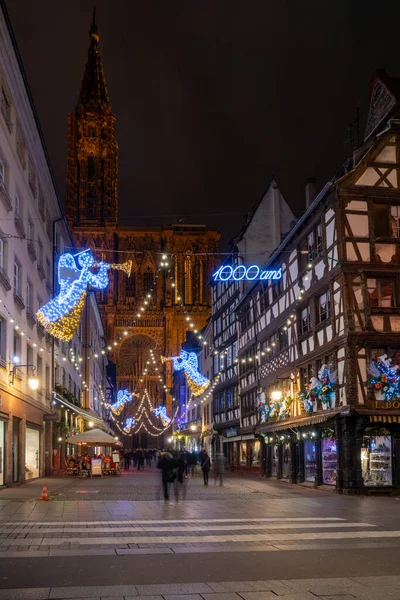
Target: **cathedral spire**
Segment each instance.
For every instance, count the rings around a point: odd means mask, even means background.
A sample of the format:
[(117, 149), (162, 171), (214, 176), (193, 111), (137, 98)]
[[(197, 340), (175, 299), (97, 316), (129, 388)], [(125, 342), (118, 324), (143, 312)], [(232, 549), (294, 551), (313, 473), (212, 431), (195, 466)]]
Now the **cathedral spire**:
[(107, 87), (99, 49), (99, 36), (96, 18), (96, 10), (94, 6), (93, 13), (92, 22), (89, 33), (90, 37), (90, 45), (88, 51), (88, 57), (81, 86), (77, 109), (90, 112), (95, 111), (110, 110), (111, 108), (109, 100)]

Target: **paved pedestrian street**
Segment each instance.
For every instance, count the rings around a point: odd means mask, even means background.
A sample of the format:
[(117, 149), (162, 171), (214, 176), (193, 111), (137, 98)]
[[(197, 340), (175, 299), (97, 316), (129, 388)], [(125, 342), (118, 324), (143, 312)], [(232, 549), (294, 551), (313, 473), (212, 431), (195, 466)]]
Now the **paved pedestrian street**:
[[(400, 598), (398, 568), (400, 545), (400, 499), (384, 497), (356, 497), (340, 496), (329, 490), (318, 490), (244, 475), (228, 476), (221, 488), (211, 478), (209, 487), (204, 486), (199, 475), (186, 481), (176, 498), (173, 488), (170, 502), (164, 502), (160, 493), (160, 475), (154, 468), (143, 472), (131, 471), (116, 478), (81, 479), (70, 477), (39, 480), (23, 487), (4, 490), (0, 495), (0, 600), (24, 599), (31, 600), (79, 598), (145, 598), (149, 600), (252, 600), (323, 598), (347, 599), (392, 598)], [(45, 480), (51, 500), (47, 502), (37, 500)]]

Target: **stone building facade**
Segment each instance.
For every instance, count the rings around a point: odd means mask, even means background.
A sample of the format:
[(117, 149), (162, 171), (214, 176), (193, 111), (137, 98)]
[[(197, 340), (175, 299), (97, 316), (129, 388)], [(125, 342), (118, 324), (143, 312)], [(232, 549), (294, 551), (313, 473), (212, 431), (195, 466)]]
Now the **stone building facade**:
[[(108, 289), (97, 295), (107, 340), (121, 340), (112, 345), (111, 355), (117, 366), (117, 387), (124, 387), (134, 391), (140, 389), (140, 378), (150, 349), (156, 350), (157, 355), (175, 356), (185, 338), (187, 323), (185, 312), (189, 312), (199, 331), (204, 327), (210, 314), (211, 298), (208, 283), (215, 265), (219, 234), (205, 226), (179, 223), (167, 226), (146, 228), (121, 226), (118, 222), (118, 146), (115, 129), (116, 118), (112, 111), (100, 55), (98, 29), (94, 18), (90, 31), (90, 45), (80, 93), (75, 111), (68, 119), (68, 150), (66, 215), (78, 248), (92, 247), (96, 257), (111, 263), (122, 263), (132, 260), (132, 272), (130, 278), (124, 271), (113, 269)], [(160, 401), (171, 400), (155, 375), (147, 374), (144, 384)], [(135, 316), (150, 290), (151, 296), (145, 312), (140, 319)], [(172, 386), (170, 363), (165, 363), (167, 388)], [(161, 270), (156, 278), (163, 255), (168, 256), (169, 266)]]

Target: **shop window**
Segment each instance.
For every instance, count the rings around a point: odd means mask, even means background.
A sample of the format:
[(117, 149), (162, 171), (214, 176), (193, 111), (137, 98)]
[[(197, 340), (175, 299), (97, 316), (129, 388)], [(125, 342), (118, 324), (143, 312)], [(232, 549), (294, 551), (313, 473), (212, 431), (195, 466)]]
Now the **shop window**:
[(260, 449), (260, 442), (259, 440), (255, 440), (252, 444), (252, 466), (258, 466), (261, 464)]
[(322, 441), (322, 465), (323, 483), (327, 485), (335, 485), (337, 476), (337, 451), (336, 440), (333, 438), (323, 438)]
[(316, 444), (311, 440), (305, 440), (304, 445), (304, 469), (305, 481), (314, 483), (317, 469), (316, 454)]
[(374, 279), (370, 278), (367, 281), (367, 289), (369, 305), (373, 307), (391, 308), (396, 306), (395, 295), (395, 280), (387, 278), (379, 278)]
[(279, 457), (279, 448), (278, 444), (273, 444), (271, 447), (271, 476), (273, 477), (277, 477), (278, 473)]
[(289, 442), (287, 442), (283, 444), (282, 451), (282, 478), (288, 479), (290, 477), (291, 465), (291, 446)]
[(302, 310), (300, 314), (300, 328), (301, 334), (308, 333), (311, 329), (311, 324), (310, 307), (308, 306)]
[(331, 312), (331, 305), (329, 292), (326, 292), (317, 298), (318, 320), (320, 324), (330, 318)]
[(246, 466), (247, 464), (247, 442), (242, 442), (240, 443), (240, 447), (239, 462), (240, 466)]
[(362, 475), (365, 486), (370, 487), (392, 486), (392, 440), (389, 431), (378, 432), (378, 435), (367, 435), (363, 437), (363, 441), (361, 453), (361, 459)]
[(400, 206), (398, 205), (394, 205), (396, 206), (391, 206), (391, 231), (392, 237), (400, 238)]

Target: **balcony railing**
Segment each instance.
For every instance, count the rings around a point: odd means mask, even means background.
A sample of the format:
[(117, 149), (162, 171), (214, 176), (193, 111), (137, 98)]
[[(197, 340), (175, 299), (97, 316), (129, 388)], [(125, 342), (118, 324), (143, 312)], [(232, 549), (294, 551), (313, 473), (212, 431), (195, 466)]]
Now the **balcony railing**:
[(36, 316), (35, 314), (30, 307), (27, 307), (26, 310), (26, 314), (28, 322), (32, 325), (32, 326), (36, 324)]
[(22, 296), (20, 292), (17, 288), (14, 288), (14, 301), (17, 306), (22, 310), (25, 308), (25, 304)]
[(28, 248), (28, 253), (32, 261), (35, 262), (37, 258), (35, 247), (33, 242), (32, 241), (28, 241), (27, 250)]
[(7, 274), (3, 268), (1, 266), (0, 269), (0, 283), (6, 291), (9, 291), (11, 288), (10, 280)]
[(41, 280), (43, 281), (45, 278), (45, 271), (43, 265), (39, 262), (37, 266), (39, 275)]
[(8, 212), (11, 212), (13, 207), (12, 206), (12, 202), (9, 194), (5, 186), (4, 181), (0, 183), (0, 197), (2, 201), (4, 206)]
[(24, 226), (22, 221), (20, 217), (16, 215), (14, 221), (16, 230), (19, 234), (21, 237), (25, 238), (26, 236), (26, 234)]

